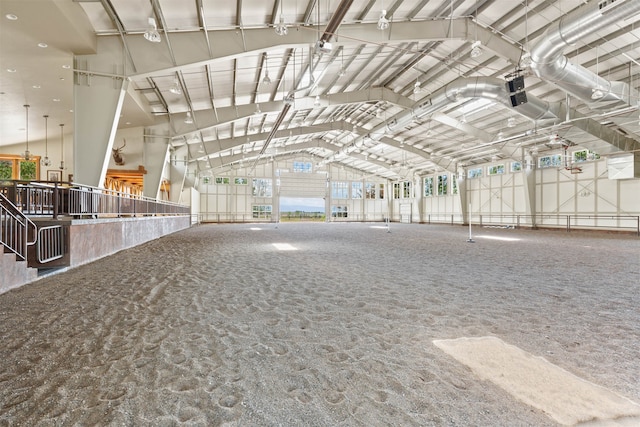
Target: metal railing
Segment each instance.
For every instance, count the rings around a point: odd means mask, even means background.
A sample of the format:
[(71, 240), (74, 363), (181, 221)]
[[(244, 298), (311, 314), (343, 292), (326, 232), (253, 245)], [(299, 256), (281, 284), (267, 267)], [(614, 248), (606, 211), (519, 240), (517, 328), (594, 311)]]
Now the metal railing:
[(39, 264), (45, 264), (61, 258), (64, 256), (64, 228), (60, 225), (39, 227), (36, 242), (36, 256)]
[[(633, 232), (640, 237), (640, 216), (634, 215), (575, 214), (541, 214), (535, 215), (513, 214), (471, 214), (470, 223), (482, 226), (510, 226), (514, 228), (524, 227), (543, 228), (552, 228), (565, 229), (568, 233), (572, 230), (604, 230), (627, 231)], [(447, 213), (445, 214), (427, 214), (426, 223), (438, 223), (461, 224), (465, 223), (460, 213)]]
[(173, 215), (190, 215), (190, 208), (173, 202), (161, 201), (151, 198), (117, 191), (70, 183), (42, 181), (21, 181), (13, 180), (0, 182), (0, 194), (4, 194), (20, 211), (27, 215), (42, 216), (52, 216), (55, 220), (59, 215), (77, 217), (88, 217), (92, 218), (105, 217)]
[(29, 241), (29, 228), (36, 229), (35, 224), (25, 215), (20, 211), (0, 192), (0, 244), (9, 251), (15, 254), (19, 260), (27, 260), (27, 254), (28, 246), (34, 244), (36, 241)]

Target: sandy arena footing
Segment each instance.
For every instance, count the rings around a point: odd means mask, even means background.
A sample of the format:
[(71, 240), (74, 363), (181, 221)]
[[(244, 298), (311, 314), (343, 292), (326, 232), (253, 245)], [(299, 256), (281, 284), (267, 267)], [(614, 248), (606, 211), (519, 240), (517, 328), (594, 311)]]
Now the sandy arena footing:
[[(601, 412), (606, 419), (555, 418), (541, 406), (530, 404), (470, 363), (463, 362), (433, 343), (459, 343), (458, 338), (498, 340), (521, 355), (525, 353), (634, 404), (640, 400), (640, 237), (603, 233), (474, 229), (474, 244), (468, 243), (468, 228), (458, 226), (391, 224), (390, 232), (379, 224), (314, 223), (276, 224), (204, 225), (185, 230), (0, 295), (0, 426), (101, 425), (136, 426), (550, 426), (577, 421), (601, 425), (629, 422), (624, 413)], [(520, 375), (509, 379), (518, 386)]]

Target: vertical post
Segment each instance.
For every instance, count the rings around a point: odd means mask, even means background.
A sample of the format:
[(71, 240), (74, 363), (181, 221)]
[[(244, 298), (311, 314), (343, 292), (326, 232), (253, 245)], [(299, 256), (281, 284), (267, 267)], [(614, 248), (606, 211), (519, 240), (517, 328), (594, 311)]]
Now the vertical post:
[(567, 224), (566, 229), (567, 227), (567, 232), (571, 231), (570, 230), (570, 215), (567, 215)]
[(54, 182), (53, 197), (52, 201), (53, 205), (53, 218), (55, 221), (58, 217), (59, 210), (58, 206), (58, 202), (59, 196), (58, 194), (60, 190), (58, 187), (58, 182)]
[(467, 241), (469, 243), (475, 243), (475, 242), (472, 237), (472, 233), (471, 214), (472, 212), (471, 207), (471, 203), (469, 203), (468, 217), (469, 229), (469, 237)]

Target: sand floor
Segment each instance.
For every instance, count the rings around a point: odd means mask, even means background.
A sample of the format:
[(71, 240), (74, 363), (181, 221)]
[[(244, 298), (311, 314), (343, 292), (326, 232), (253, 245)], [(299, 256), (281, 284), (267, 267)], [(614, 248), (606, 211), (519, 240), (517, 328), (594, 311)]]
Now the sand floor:
[(468, 229), (460, 226), (391, 224), (390, 232), (376, 224), (280, 224), (201, 225), (148, 243), (0, 295), (0, 426), (179, 426), (552, 426), (558, 424), (542, 411), (521, 402), (439, 349), (432, 341), (491, 335), (586, 380), (640, 403), (640, 237), (600, 233), (474, 229), (474, 243), (467, 243)]

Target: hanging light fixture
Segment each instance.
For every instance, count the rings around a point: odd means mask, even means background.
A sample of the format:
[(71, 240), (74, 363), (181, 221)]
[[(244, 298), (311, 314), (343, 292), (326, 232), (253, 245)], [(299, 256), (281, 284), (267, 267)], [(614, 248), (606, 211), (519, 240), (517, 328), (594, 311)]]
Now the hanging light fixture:
[(346, 70), (344, 66), (344, 46), (341, 50), (341, 67), (339, 73), (339, 77), (343, 77), (346, 73)]
[(184, 123), (187, 124), (191, 124), (193, 123), (193, 119), (190, 111), (187, 111), (186, 116), (184, 120)]
[(271, 84), (271, 80), (269, 76), (268, 67), (268, 57), (266, 53), (265, 54), (265, 75), (262, 81), (263, 84), (267, 86), (268, 86)]
[(51, 165), (51, 161), (48, 157), (48, 115), (44, 115), (45, 121), (45, 157), (41, 160), (41, 164), (44, 166), (49, 166)]
[(161, 42), (161, 38), (157, 30), (156, 20), (152, 17), (148, 17), (148, 22), (149, 28), (145, 31), (144, 36), (145, 39), (153, 43), (159, 43)]
[(60, 170), (64, 170), (65, 169), (64, 160), (64, 133), (63, 128), (64, 130), (64, 124), (60, 124), (61, 136), (61, 160), (59, 168)]
[(26, 134), (26, 148), (23, 157), (26, 161), (30, 160), (31, 156), (29, 149), (29, 116), (28, 114), (30, 105), (26, 104), (23, 106), (25, 107), (26, 119), (26, 128), (25, 126)]
[(377, 28), (380, 30), (386, 30), (389, 26), (389, 21), (386, 17), (386, 10), (382, 9), (379, 19), (377, 23)]
[(417, 78), (416, 81), (414, 85), (413, 92), (414, 94), (418, 94), (422, 91), (421, 86), (421, 84), (419, 80)]
[(483, 51), (481, 47), (482, 44), (480, 40), (477, 40), (472, 43), (471, 48), (470, 54), (471, 58), (476, 58), (482, 55)]
[(314, 106), (320, 106), (320, 96), (318, 95), (316, 95), (314, 103)]
[(282, 36), (286, 36), (288, 33), (288, 29), (285, 23), (284, 24), (283, 9), (283, 1), (281, 0), (280, 3), (280, 15), (279, 24), (275, 26), (275, 31), (277, 35)]
[(183, 92), (182, 91), (180, 87), (179, 82), (177, 77), (174, 77), (174, 81), (173, 84), (169, 90), (170, 92), (174, 94), (179, 95)]

